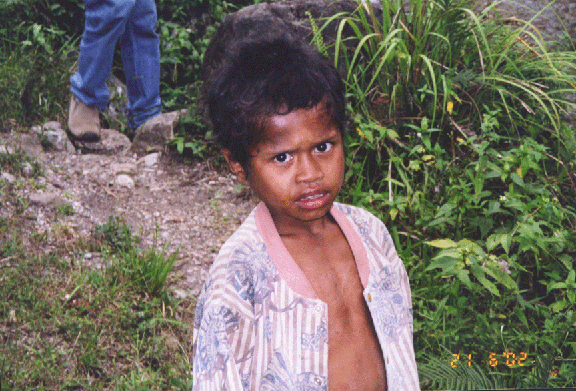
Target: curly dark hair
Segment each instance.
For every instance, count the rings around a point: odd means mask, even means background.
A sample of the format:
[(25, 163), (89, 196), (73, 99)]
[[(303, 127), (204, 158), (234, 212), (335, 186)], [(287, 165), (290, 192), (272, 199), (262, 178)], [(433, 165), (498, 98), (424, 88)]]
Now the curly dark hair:
[(344, 85), (338, 72), (329, 61), (311, 46), (289, 35), (285, 35), (277, 38), (245, 39), (231, 42), (218, 67), (211, 72), (203, 88), (210, 118), (215, 136), (223, 149), (229, 150), (234, 160), (240, 163), (248, 173), (249, 148), (257, 143), (267, 119), (274, 115), (284, 115), (298, 109), (309, 109), (323, 102), (332, 119), (342, 134), (346, 131), (348, 119), (346, 113)]

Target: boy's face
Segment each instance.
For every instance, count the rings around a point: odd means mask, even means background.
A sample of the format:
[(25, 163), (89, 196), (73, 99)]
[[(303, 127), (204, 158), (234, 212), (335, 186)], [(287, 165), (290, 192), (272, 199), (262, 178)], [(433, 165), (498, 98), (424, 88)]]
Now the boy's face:
[(259, 197), (267, 206), (278, 228), (282, 226), (297, 226), (323, 218), (327, 215), (342, 185), (344, 168), (344, 155), (341, 133), (322, 103), (313, 108), (296, 110), (286, 115), (274, 115), (267, 120), (259, 142), (249, 149), (250, 154), (248, 174), (244, 171), (239, 163), (232, 160), (228, 151), (224, 151), (224, 155), (233, 172), (241, 183), (249, 184)]

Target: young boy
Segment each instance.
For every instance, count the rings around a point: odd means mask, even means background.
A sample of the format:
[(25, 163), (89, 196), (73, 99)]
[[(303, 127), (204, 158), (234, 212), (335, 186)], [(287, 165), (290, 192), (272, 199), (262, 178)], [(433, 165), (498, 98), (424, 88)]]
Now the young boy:
[(281, 390), (306, 390), (419, 391), (419, 386), (412, 341), (412, 308), (407, 274), (385, 226), (366, 210), (334, 202), (343, 183), (344, 163), (343, 135), (346, 125), (344, 86), (336, 70), (314, 49), (290, 37), (242, 41), (234, 46), (207, 82), (207, 99), (209, 114), (226, 161), (240, 183), (248, 184), (262, 201), (223, 246), (213, 264), (198, 301), (194, 329), (193, 390)]

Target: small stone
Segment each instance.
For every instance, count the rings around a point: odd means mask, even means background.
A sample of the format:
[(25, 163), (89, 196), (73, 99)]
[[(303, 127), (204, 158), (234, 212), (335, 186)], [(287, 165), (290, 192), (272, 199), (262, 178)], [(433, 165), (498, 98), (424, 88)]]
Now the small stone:
[(68, 151), (68, 144), (72, 145), (71, 144), (65, 131), (61, 129), (55, 129), (57, 130), (50, 129), (46, 129), (42, 134), (46, 139), (49, 145), (49, 147), (59, 151)]
[(55, 121), (49, 121), (51, 122), (47, 122), (42, 126), (42, 130), (46, 131), (51, 130), (62, 130), (62, 126), (59, 122)]
[(101, 128), (101, 141), (94, 143), (87, 143), (75, 142), (83, 154), (99, 154), (104, 155), (119, 154), (124, 152), (131, 146), (130, 141), (127, 136), (113, 129), (109, 129)]
[(131, 189), (135, 188), (135, 184), (133, 180), (130, 176), (123, 174), (119, 175), (115, 178), (115, 185), (126, 188)]
[(16, 180), (14, 176), (9, 173), (5, 172), (3, 172), (0, 177), (0, 179), (9, 183), (14, 183), (15, 181)]
[(14, 148), (26, 153), (35, 158), (44, 159), (44, 149), (36, 133), (20, 133), (16, 139), (12, 141), (12, 145)]
[(137, 172), (137, 168), (135, 164), (129, 163), (113, 163), (110, 168), (114, 175), (125, 174), (135, 175)]
[(144, 163), (147, 167), (151, 167), (157, 164), (160, 156), (161, 156), (161, 154), (157, 152), (156, 153), (152, 153), (147, 155), (143, 158), (144, 162)]
[(13, 154), (14, 152), (14, 150), (8, 146), (2, 145), (0, 145), (0, 154)]
[(188, 293), (185, 291), (181, 289), (174, 289), (172, 292), (173, 296), (178, 300), (184, 299), (188, 297)]
[(23, 165), (22, 170), (23, 175), (26, 177), (32, 177), (34, 171), (32, 166), (29, 162), (25, 162)]
[(55, 193), (36, 193), (29, 196), (30, 203), (45, 206), (60, 207), (64, 206), (66, 203), (64, 199)]

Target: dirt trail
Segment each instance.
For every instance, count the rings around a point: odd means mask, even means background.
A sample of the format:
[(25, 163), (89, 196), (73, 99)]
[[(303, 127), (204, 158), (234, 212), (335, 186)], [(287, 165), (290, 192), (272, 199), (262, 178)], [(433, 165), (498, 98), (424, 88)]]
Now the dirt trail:
[[(38, 179), (38, 186), (25, 186), (18, 190), (18, 196), (30, 203), (24, 213), (29, 217), (30, 230), (51, 233), (50, 237), (72, 241), (89, 240), (96, 226), (105, 224), (110, 216), (121, 217), (132, 227), (132, 232), (142, 239), (141, 247), (146, 248), (154, 245), (158, 248), (165, 246), (168, 254), (178, 250), (178, 258), (170, 278), (170, 287), (177, 297), (190, 297), (198, 294), (214, 257), (222, 244), (239, 225), (256, 204), (247, 191), (237, 192), (235, 178), (225, 170), (214, 169), (208, 162), (183, 163), (178, 157), (167, 153), (140, 158), (129, 153), (105, 154), (85, 154), (75, 151), (42, 151), (42, 147), (28, 145), (34, 142), (34, 137), (30, 137), (25, 147), (28, 151), (32, 150), (41, 164), (45, 176)], [(71, 261), (80, 263), (85, 267), (97, 267), (101, 264), (100, 253), (70, 252)], [(1, 216), (7, 217), (16, 210), (16, 206), (1, 201), (2, 209)], [(63, 204), (71, 205), (75, 213), (65, 217), (59, 210)], [(0, 139), (16, 138), (20, 136), (0, 134)]]

